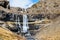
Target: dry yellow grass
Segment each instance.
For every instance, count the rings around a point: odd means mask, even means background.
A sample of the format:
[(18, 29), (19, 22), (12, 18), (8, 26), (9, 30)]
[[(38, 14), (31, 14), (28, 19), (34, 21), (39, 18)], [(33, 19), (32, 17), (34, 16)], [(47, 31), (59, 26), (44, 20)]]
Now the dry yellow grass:
[(60, 19), (59, 21), (60, 17), (59, 17), (54, 20), (53, 21), (51, 24), (45, 27), (42, 27), (39, 33), (36, 34), (36, 38), (40, 40), (60, 40)]
[(0, 27), (0, 40), (26, 40), (24, 38), (15, 34), (8, 30), (6, 30)]

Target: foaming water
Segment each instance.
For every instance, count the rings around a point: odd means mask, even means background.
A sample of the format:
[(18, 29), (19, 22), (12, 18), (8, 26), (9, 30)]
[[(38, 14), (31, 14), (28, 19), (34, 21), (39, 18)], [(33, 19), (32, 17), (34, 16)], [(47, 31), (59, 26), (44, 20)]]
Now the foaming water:
[(24, 14), (23, 17), (23, 31), (25, 34), (28, 30), (28, 20), (27, 15)]

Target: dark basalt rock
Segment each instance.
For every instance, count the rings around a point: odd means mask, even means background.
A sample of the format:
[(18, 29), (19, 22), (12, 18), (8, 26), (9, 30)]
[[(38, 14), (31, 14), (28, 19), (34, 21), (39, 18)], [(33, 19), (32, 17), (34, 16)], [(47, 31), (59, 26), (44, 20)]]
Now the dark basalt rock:
[(10, 3), (7, 1), (0, 1), (0, 6), (3, 6), (1, 7), (7, 8), (7, 5)]
[(29, 30), (38, 30), (39, 28), (39, 26), (38, 25), (30, 24), (29, 25)]
[(38, 15), (34, 15), (33, 18), (34, 19), (38, 19), (43, 20), (41, 19), (45, 18), (44, 14), (36, 14)]

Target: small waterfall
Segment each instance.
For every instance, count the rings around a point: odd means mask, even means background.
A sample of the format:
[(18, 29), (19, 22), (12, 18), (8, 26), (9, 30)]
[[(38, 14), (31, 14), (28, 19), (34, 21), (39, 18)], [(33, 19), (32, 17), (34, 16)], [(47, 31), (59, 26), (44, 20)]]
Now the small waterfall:
[(16, 27), (18, 27), (18, 31), (22, 30), (20, 29), (21, 27), (20, 20), (17, 14), (16, 17)]
[(27, 15), (23, 15), (23, 32), (26, 33), (27, 32), (29, 27), (28, 26), (28, 20)]

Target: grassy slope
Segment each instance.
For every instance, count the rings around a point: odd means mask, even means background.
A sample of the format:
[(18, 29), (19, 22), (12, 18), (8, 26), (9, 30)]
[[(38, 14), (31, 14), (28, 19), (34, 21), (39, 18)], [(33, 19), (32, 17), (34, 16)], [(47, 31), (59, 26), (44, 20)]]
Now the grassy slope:
[(59, 17), (55, 19), (54, 19), (52, 23), (49, 25), (43, 28), (43, 26), (39, 33), (37, 33), (36, 37), (40, 40), (40, 39), (43, 40), (60, 40), (60, 17)]
[(0, 40), (2, 39), (3, 40), (25, 40), (23, 37), (16, 35), (10, 31), (4, 29), (0, 27)]

